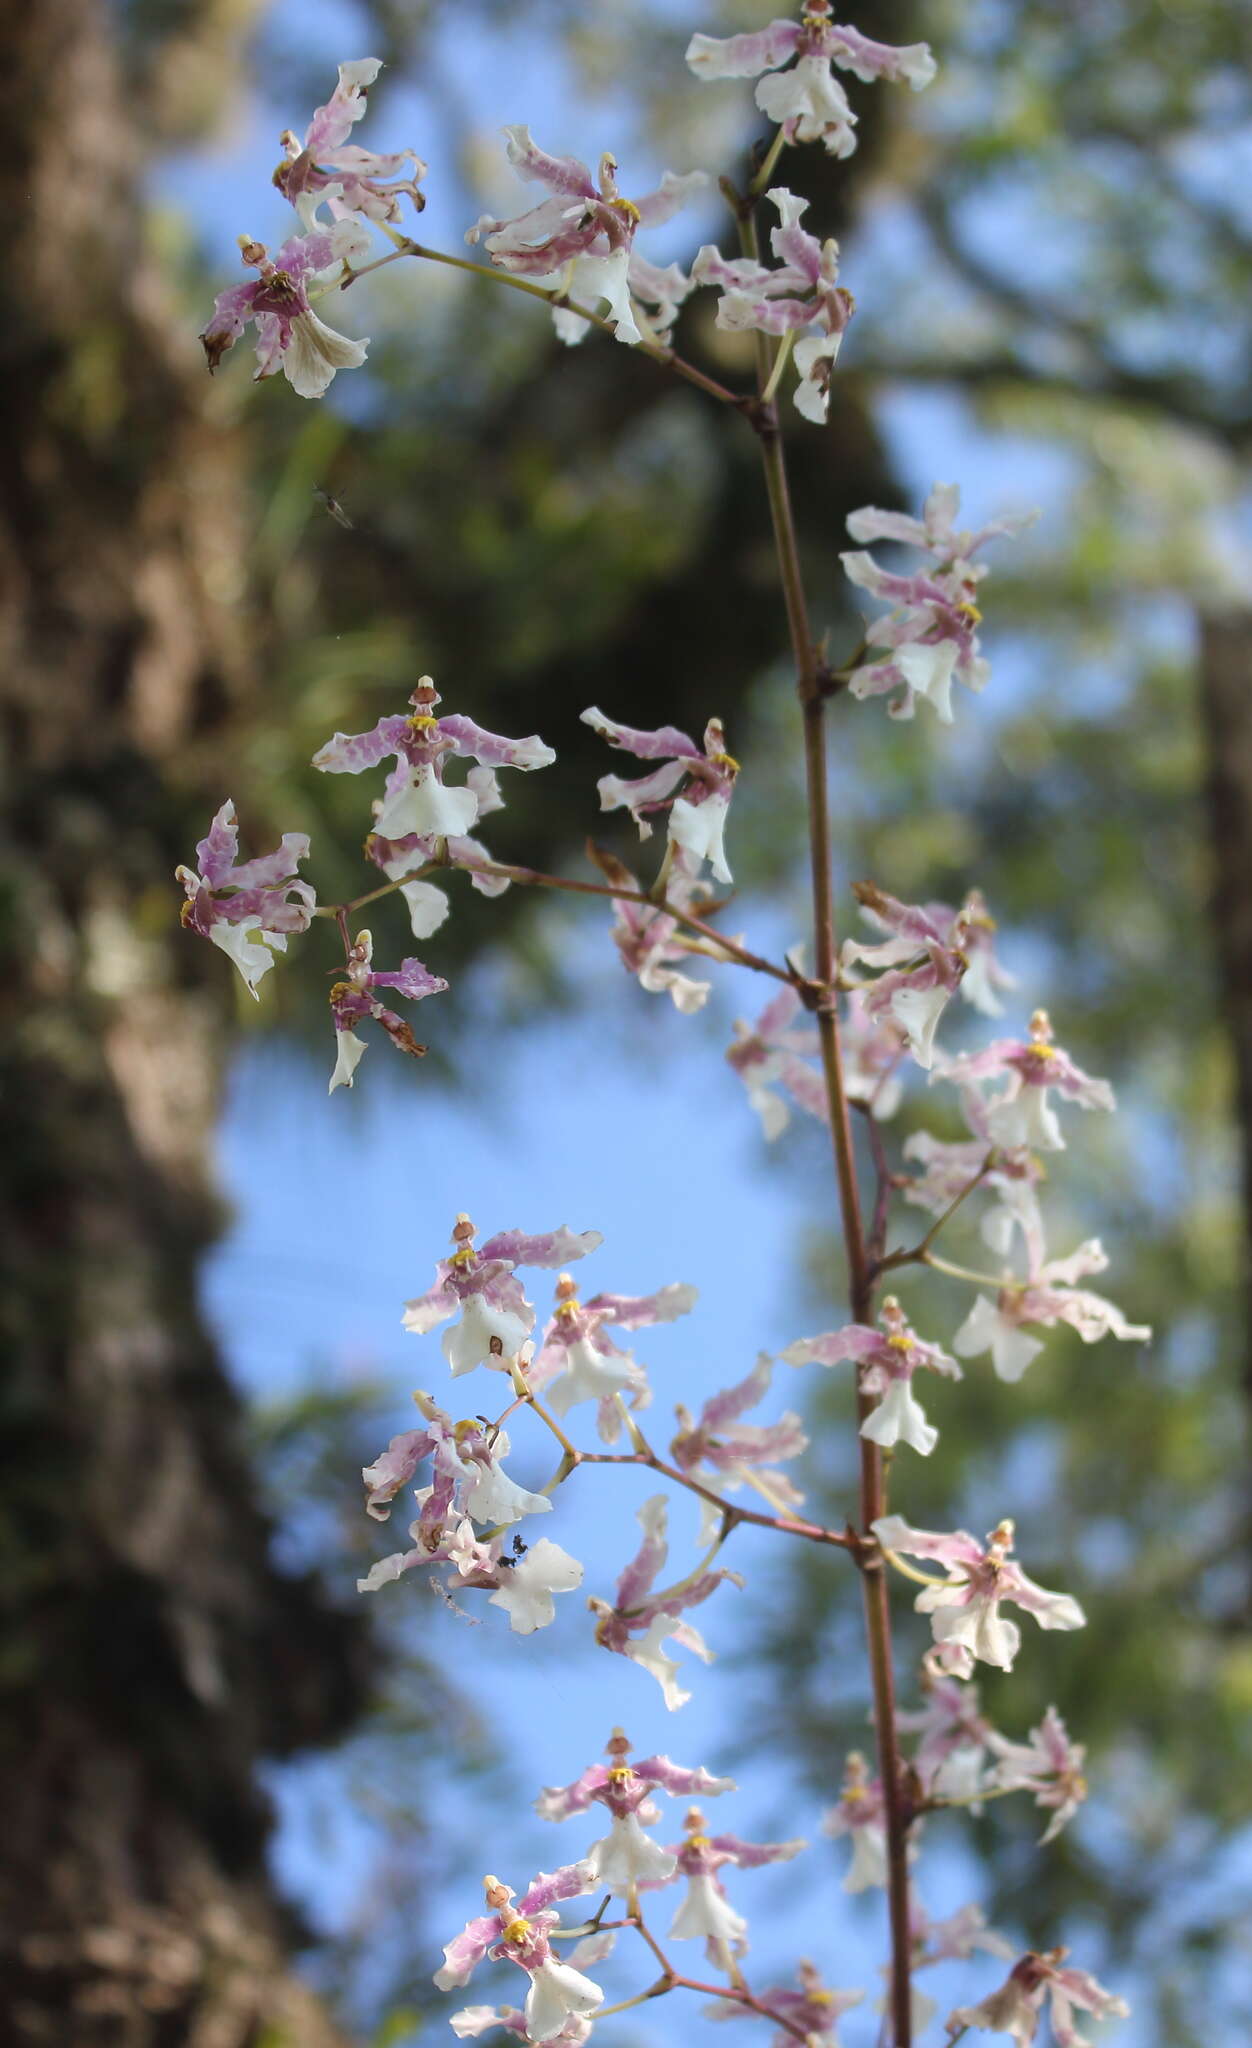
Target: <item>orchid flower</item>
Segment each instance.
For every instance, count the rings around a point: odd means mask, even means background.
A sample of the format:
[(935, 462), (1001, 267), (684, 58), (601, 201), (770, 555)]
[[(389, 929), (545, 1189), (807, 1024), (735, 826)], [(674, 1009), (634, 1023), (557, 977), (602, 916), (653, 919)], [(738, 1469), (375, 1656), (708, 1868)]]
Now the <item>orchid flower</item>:
[[(397, 764), (386, 779), (383, 802), (376, 808), (375, 832), (391, 842), (411, 834), (420, 839), (456, 840), (466, 834), (482, 813), (500, 806), (493, 770), (504, 765), (527, 771), (550, 765), (556, 754), (535, 735), (515, 742), (487, 732), (461, 713), (439, 718), (433, 709), (441, 700), (429, 676), (422, 676), (409, 700), (414, 709), (411, 715), (385, 715), (370, 732), (356, 735), (337, 733), (313, 757), (312, 765), (324, 772), (358, 774), (392, 756)], [(455, 787), (444, 784), (445, 762), (457, 758), (469, 758), (488, 774)]]
[(613, 1605), (593, 1596), (587, 1603), (597, 1619), (596, 1642), (606, 1649), (628, 1657), (657, 1678), (667, 1708), (674, 1711), (691, 1696), (677, 1685), (678, 1664), (661, 1647), (667, 1641), (676, 1641), (707, 1663), (714, 1657), (699, 1632), (681, 1618), (686, 1610), (705, 1601), (724, 1580), (742, 1586), (739, 1574), (724, 1570), (699, 1570), (677, 1586), (658, 1594), (651, 1589), (668, 1556), (666, 1496), (652, 1495), (637, 1513), (644, 1537), (637, 1554), (620, 1575)]
[(803, 1495), (785, 1474), (773, 1469), (775, 1462), (799, 1455), (809, 1444), (798, 1415), (787, 1411), (772, 1425), (746, 1424), (739, 1418), (762, 1399), (770, 1387), (773, 1360), (764, 1352), (747, 1378), (708, 1397), (697, 1421), (683, 1405), (675, 1407), (680, 1429), (670, 1445), (670, 1456), (685, 1474), (730, 1491), (749, 1483), (778, 1513), (791, 1513), (803, 1503)]
[(1129, 2009), (1124, 2000), (1106, 1991), (1089, 1973), (1064, 1966), (1068, 1950), (1060, 1948), (1044, 1953), (1027, 1952), (1015, 1965), (1003, 1987), (976, 2005), (958, 2008), (946, 2022), (951, 2033), (967, 2028), (1010, 2034), (1019, 2048), (1029, 2048), (1035, 2039), (1044, 2002), (1049, 2002), (1052, 2033), (1058, 2048), (1090, 2048), (1089, 2037), (1078, 2032), (1074, 2008), (1099, 2018), (1128, 2016)]
[[(545, 184), (551, 196), (511, 221), (483, 216), (467, 235), (468, 242), (482, 242), (493, 264), (586, 303), (592, 311), (602, 302), (619, 342), (638, 344), (645, 330), (656, 340), (666, 331), (691, 284), (674, 265), (663, 271), (634, 253), (636, 231), (663, 224), (709, 182), (702, 171), (682, 175), (666, 172), (658, 189), (633, 201), (618, 192), (616, 160), (608, 153), (601, 157), (597, 177), (577, 158), (551, 156), (535, 143), (527, 126), (506, 126), (508, 158), (523, 179)], [(574, 304), (553, 309), (559, 337), (568, 342), (580, 341), (588, 325)], [(651, 317), (641, 309), (641, 300), (653, 306)]]
[(560, 1274), (556, 1283), (557, 1307), (544, 1332), (542, 1347), (524, 1372), (530, 1391), (543, 1394), (546, 1405), (561, 1418), (574, 1406), (593, 1399), (598, 1403), (597, 1424), (602, 1441), (616, 1442), (622, 1429), (622, 1398), (633, 1410), (648, 1405), (652, 1397), (646, 1374), (630, 1352), (621, 1350), (606, 1333), (613, 1326), (632, 1330), (673, 1321), (693, 1308), (698, 1291), (687, 1285), (673, 1282), (646, 1297), (599, 1294), (584, 1304), (578, 1301), (576, 1284), (569, 1274)]
[(779, 210), (781, 224), (771, 230), (771, 246), (779, 264), (773, 269), (752, 258), (725, 259), (714, 245), (703, 245), (692, 266), (692, 284), (716, 287), (721, 292), (716, 313), (716, 326), (727, 331), (755, 330), (772, 336), (802, 335), (794, 344), (793, 357), (799, 376), (793, 395), (798, 412), (814, 423), (823, 424), (828, 414), (831, 377), (843, 335), (855, 308), (851, 294), (837, 283), (839, 249), (833, 237), (820, 242), (799, 224), (810, 202), (776, 186), (765, 195)]
[(327, 326), (312, 309), (312, 295), (350, 278), (353, 266), (369, 251), (369, 237), (359, 223), (348, 218), (289, 239), (271, 258), (265, 245), (246, 235), (238, 238), (242, 261), (258, 272), (256, 279), (228, 288), (218, 295), (210, 321), (200, 337), (211, 373), (251, 322), (257, 330), (255, 379), (264, 379), (282, 371), (300, 397), (323, 397), (338, 369), (360, 366), (366, 359), (368, 341), (352, 341)]
[(1075, 1329), (1084, 1344), (1095, 1343), (1110, 1334), (1122, 1341), (1146, 1343), (1152, 1338), (1151, 1326), (1129, 1324), (1119, 1307), (1100, 1295), (1075, 1285), (1079, 1279), (1108, 1268), (1108, 1258), (1098, 1240), (1089, 1240), (1068, 1257), (1045, 1262), (1023, 1282), (1007, 1282), (994, 1301), (980, 1293), (953, 1340), (953, 1349), (963, 1358), (989, 1351), (997, 1377), (1010, 1383), (1019, 1379), (1043, 1346), (1037, 1339), (1026, 1335), (1023, 1326), (1053, 1327), (1062, 1322)]
[(451, 1257), (438, 1263), (435, 1283), (427, 1293), (406, 1303), (402, 1326), (418, 1334), (426, 1334), (440, 1322), (460, 1312), (458, 1323), (443, 1335), (442, 1345), (455, 1378), (482, 1363), (507, 1371), (535, 1324), (535, 1314), (514, 1271), (517, 1266), (558, 1267), (594, 1251), (603, 1240), (597, 1231), (575, 1233), (564, 1227), (534, 1237), (518, 1231), (502, 1231), (475, 1250), (476, 1229), (466, 1214), (458, 1215), (451, 1238), (456, 1248)]
[(180, 864), (175, 872), (187, 895), (181, 911), (182, 924), (209, 940), (234, 961), (250, 994), (259, 1001), (258, 983), (273, 964), (275, 952), (286, 952), (288, 936), (308, 929), (316, 905), (313, 887), (297, 877), (298, 865), (309, 857), (309, 838), (302, 833), (286, 833), (275, 852), (238, 863), (238, 830), (233, 803), (228, 799), (217, 812), (204, 839), (197, 844), (198, 872)]
[(856, 117), (830, 67), (834, 64), (865, 82), (880, 80), (908, 83), (915, 91), (924, 89), (935, 77), (937, 67), (927, 44), (893, 47), (872, 41), (854, 28), (834, 22), (829, 0), (804, 0), (800, 21), (776, 20), (764, 29), (723, 39), (699, 33), (692, 37), (685, 60), (697, 76), (709, 80), (757, 76), (756, 104), (767, 117), (780, 125), (788, 143), (821, 141), (827, 152), (842, 159), (854, 151)]
[[(650, 815), (667, 809), (670, 854), (687, 855), (694, 873), (707, 858), (716, 878), (727, 885), (734, 880), (725, 857), (723, 841), (726, 818), (740, 765), (726, 751), (722, 721), (712, 718), (705, 729), (703, 751), (681, 730), (671, 726), (648, 732), (620, 724), (593, 707), (581, 713), (582, 720), (612, 745), (643, 759), (663, 763), (647, 776), (629, 782), (612, 775), (601, 778), (598, 785), (603, 812), (625, 806), (638, 826), (641, 839), (651, 836)], [(674, 794), (687, 777), (682, 794)]]
[(611, 1833), (592, 1844), (585, 1857), (596, 1873), (596, 1882), (625, 1897), (642, 1882), (651, 1885), (668, 1882), (678, 1868), (677, 1854), (652, 1841), (642, 1830), (661, 1819), (652, 1795), (659, 1790), (673, 1797), (710, 1796), (734, 1789), (734, 1780), (715, 1777), (702, 1767), (689, 1768), (673, 1765), (667, 1757), (653, 1756), (632, 1765), (626, 1761), (631, 1746), (620, 1729), (615, 1729), (607, 1746), (610, 1763), (591, 1765), (567, 1787), (546, 1789), (535, 1804), (541, 1818), (558, 1822), (599, 1802), (611, 1815)]
[(959, 492), (955, 485), (937, 484), (928, 496), (922, 521), (868, 507), (849, 515), (848, 531), (855, 540), (885, 539), (923, 548), (935, 558), (931, 568), (905, 575), (884, 571), (868, 552), (845, 552), (840, 558), (849, 580), (892, 607), (865, 627), (868, 647), (887, 650), (879, 660), (856, 666), (849, 679), (850, 694), (859, 699), (899, 691), (887, 708), (894, 718), (911, 719), (918, 696), (930, 702), (942, 724), (952, 723), (951, 685), (955, 679), (976, 693), (985, 688), (990, 668), (980, 653), (977, 630), (982, 615), (974, 599), (986, 567), (970, 558), (990, 537), (1020, 533), (1038, 514), (1005, 518), (972, 532), (954, 528)]
[(416, 1042), (410, 1025), (382, 1002), (375, 992), (378, 988), (391, 989), (412, 1001), (447, 990), (448, 982), (430, 971), (415, 956), (405, 959), (398, 970), (375, 971), (372, 966), (372, 933), (362, 929), (349, 952), (345, 978), (332, 986), (329, 998), (336, 1034), (336, 1060), (327, 1091), (333, 1093), (339, 1086), (353, 1086), (355, 1070), (367, 1049), (365, 1041), (356, 1035), (354, 1026), (369, 1019), (380, 1023), (398, 1050), (420, 1057), (427, 1049)]
[[(375, 223), (396, 222), (401, 218), (400, 196), (408, 195), (416, 212), (426, 204), (418, 184), (427, 167), (411, 150), (382, 154), (367, 151), (347, 139), (366, 111), (368, 92), (382, 68), (381, 60), (370, 58), (339, 64), (337, 86), (330, 100), (315, 111), (302, 142), (289, 129), (281, 136), (285, 155), (274, 174), (274, 183), (295, 208), (307, 233), (319, 225), (316, 211), (325, 202), (335, 220), (359, 214)], [(413, 166), (410, 177), (401, 177), (407, 163)]]
[(559, 1923), (559, 1916), (552, 1908), (561, 1901), (584, 1895), (597, 1882), (586, 1861), (536, 1877), (516, 1905), (513, 1890), (491, 1875), (483, 1879), (488, 1913), (469, 1922), (462, 1933), (444, 1947), (445, 1961), (433, 1980), (442, 1991), (466, 1984), (479, 1962), (486, 1958), (511, 1961), (527, 1973), (531, 1981), (524, 2008), (526, 2038), (537, 2045), (559, 2041), (570, 2017), (589, 2018), (603, 2002), (604, 1991), (571, 1965), (556, 1961), (548, 1938)]
[[(784, 2024), (771, 2038), (767, 2048), (791, 2048), (800, 2030), (809, 2048), (840, 2048), (837, 2032), (838, 2021), (864, 1999), (863, 1990), (839, 1991), (828, 1988), (813, 1963), (802, 1959), (797, 1967), (798, 1989), (782, 1986), (770, 1986), (755, 1992), (756, 2008), (764, 2008)], [(705, 2016), (716, 2021), (755, 2016), (742, 2002), (725, 2000), (705, 2007)]]
[(760, 1117), (765, 1138), (772, 1142), (790, 1123), (789, 1101), (820, 1121), (829, 1122), (829, 1104), (823, 1077), (804, 1060), (819, 1053), (819, 1036), (813, 1027), (794, 1028), (802, 1004), (798, 989), (786, 985), (769, 1001), (754, 1026), (741, 1019), (735, 1021), (735, 1038), (726, 1053), (726, 1059), (745, 1084), (750, 1104)]
[(939, 1666), (961, 1677), (970, 1677), (976, 1658), (1008, 1671), (1020, 1645), (1020, 1630), (999, 1615), (1000, 1605), (1007, 1600), (1030, 1612), (1045, 1630), (1073, 1630), (1086, 1624), (1083, 1610), (1070, 1596), (1050, 1592), (1028, 1578), (1011, 1556), (1015, 1528), (1011, 1520), (1002, 1521), (983, 1545), (963, 1530), (943, 1535), (911, 1528), (899, 1514), (877, 1518), (871, 1529), (884, 1550), (939, 1562), (947, 1568), (948, 1580), (927, 1585), (915, 1600), (916, 1611), (930, 1615)]
[(816, 1361), (829, 1367), (849, 1359), (858, 1363), (858, 1386), (863, 1393), (883, 1396), (878, 1405), (860, 1426), (860, 1436), (889, 1449), (902, 1439), (922, 1455), (929, 1455), (938, 1440), (938, 1431), (930, 1424), (911, 1390), (912, 1375), (922, 1367), (952, 1378), (961, 1378), (961, 1368), (944, 1351), (917, 1338), (894, 1297), (886, 1297), (880, 1310), (881, 1331), (855, 1323), (835, 1332), (793, 1342), (780, 1356), (793, 1367)]

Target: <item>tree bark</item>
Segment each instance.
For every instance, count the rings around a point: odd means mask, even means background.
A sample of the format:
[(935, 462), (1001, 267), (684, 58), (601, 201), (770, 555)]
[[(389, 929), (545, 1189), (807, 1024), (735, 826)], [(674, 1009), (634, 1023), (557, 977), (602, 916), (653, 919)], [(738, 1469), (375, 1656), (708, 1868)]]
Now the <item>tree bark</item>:
[(313, 1583), (277, 1572), (241, 1438), (239, 1409), (196, 1307), (195, 1260), (221, 1223), (207, 1155), (231, 990), (178, 932), (173, 867), (188, 851), (224, 723), (246, 709), (250, 693), (240, 447), (214, 429), (195, 341), (172, 316), (144, 241), (132, 86), (109, 41), (110, 11), (92, 0), (5, 1), (9, 103), (0, 181), (9, 236), (1, 349), (12, 423), (0, 450), (0, 710), (3, 726), (5, 972), (0, 1097), (9, 1174), (0, 1260), (0, 1323), (8, 1372), (3, 1689), (4, 1839), (0, 1855), (0, 1973), (13, 2041), (79, 2048), (241, 2048), (264, 2039), (320, 2048), (338, 2036), (288, 1968), (292, 1928), (265, 1874), (268, 1810), (254, 1783), (257, 1760), (328, 1739), (348, 1724), (361, 1697), (358, 1633)]

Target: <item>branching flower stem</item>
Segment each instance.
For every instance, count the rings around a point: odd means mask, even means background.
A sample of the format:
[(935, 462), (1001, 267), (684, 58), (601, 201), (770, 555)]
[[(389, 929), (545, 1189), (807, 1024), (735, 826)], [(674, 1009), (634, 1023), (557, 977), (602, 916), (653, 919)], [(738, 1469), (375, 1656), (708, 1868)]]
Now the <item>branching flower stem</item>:
[[(872, 1323), (875, 1281), (863, 1222), (836, 1007), (837, 970), (825, 714), (828, 693), (821, 655), (812, 637), (776, 408), (763, 402), (752, 417), (758, 433), (803, 720), (816, 981), (821, 991), (816, 1010), (848, 1272), (851, 1315), (857, 1323)], [(878, 1755), (884, 1800), (891, 1944), (890, 2006), (893, 2048), (910, 2048), (912, 2037), (911, 1953), (907, 1856), (909, 1816), (905, 1803), (896, 1721), (888, 1579), (868, 1532), (886, 1508), (883, 1456), (878, 1446), (860, 1437), (860, 1517), (864, 1546), (856, 1552), (862, 1575)], [(760, 260), (753, 194), (745, 200), (732, 198), (743, 256)], [(758, 389), (767, 390), (771, 370), (767, 336), (757, 334)], [(858, 1391), (858, 1419), (863, 1423), (874, 1402)]]
[(990, 1152), (977, 1172), (961, 1189), (941, 1213), (916, 1246), (891, 1252), (878, 1261), (875, 1269), (878, 1276), (897, 1267), (911, 1263), (936, 1263), (930, 1256), (930, 1248), (950, 1219), (965, 1200), (981, 1183), (990, 1169), (993, 1156)]
[[(571, 300), (565, 291), (543, 285), (488, 264), (483, 264), (428, 247), (383, 226), (395, 243), (395, 257), (407, 256), (435, 263), (490, 280), (536, 298), (552, 308), (567, 308), (612, 337), (615, 328), (611, 320)], [(638, 351), (673, 372), (720, 403), (740, 411), (754, 403), (726, 387), (681, 356), (669, 346), (645, 335), (634, 345)], [(350, 274), (339, 288), (346, 289), (358, 275), (365, 274), (365, 267)], [(381, 267), (377, 262), (368, 269)]]
[[(697, 933), (719, 956), (793, 986), (797, 977), (791, 968), (770, 961), (723, 934), (702, 919), (644, 891), (552, 875), (523, 866), (480, 860), (463, 872), (488, 874), (523, 885), (649, 905)], [(320, 905), (313, 915), (343, 919), (354, 916), (374, 902), (397, 892), (404, 884), (452, 869), (456, 863), (433, 860), (394, 880), (390, 880), (342, 905)]]
[(575, 1448), (542, 1406), (529, 1395), (525, 1399), (562, 1445), (562, 1459), (556, 1473), (539, 1491), (548, 1496), (582, 1465), (640, 1465), (688, 1490), (722, 1512), (724, 1520), (719, 1545), (740, 1522), (763, 1527), (823, 1545), (844, 1548), (858, 1558), (863, 1548), (875, 1548), (871, 1537), (867, 1545), (854, 1529), (837, 1530), (781, 1513), (768, 1514), (733, 1503), (666, 1460), (641, 1439), (641, 1448), (628, 1452), (590, 1452)]
[(675, 1989), (682, 1989), (736, 2004), (767, 2019), (802, 2043), (808, 2038), (803, 2027), (777, 2013), (754, 1996), (742, 1981), (728, 1985), (711, 1984), (682, 1975), (673, 1966), (649, 1928), (636, 1904), (636, 1908), (622, 1924), (634, 1926), (661, 1966), (662, 1976), (643, 1992), (614, 2005), (600, 2007), (596, 2015), (597, 2019), (626, 2011)]

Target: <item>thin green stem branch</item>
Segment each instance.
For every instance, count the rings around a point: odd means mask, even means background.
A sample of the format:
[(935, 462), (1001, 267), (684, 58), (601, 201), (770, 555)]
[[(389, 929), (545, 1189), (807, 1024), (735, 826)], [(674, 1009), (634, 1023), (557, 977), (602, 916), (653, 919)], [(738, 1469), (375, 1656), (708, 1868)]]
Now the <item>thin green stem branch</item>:
[(795, 338), (795, 329), (789, 329), (782, 338), (776, 351), (768, 380), (761, 396), (763, 405), (772, 402), (776, 395), (781, 378), (791, 354)]
[(927, 1250), (922, 1254), (920, 1262), (939, 1272), (983, 1286), (998, 1292), (1011, 1283), (1000, 1277), (989, 1275), (953, 1262)]
[(786, 142), (784, 128), (780, 125), (758, 169), (750, 182), (748, 190), (751, 196), (755, 197), (765, 194)]

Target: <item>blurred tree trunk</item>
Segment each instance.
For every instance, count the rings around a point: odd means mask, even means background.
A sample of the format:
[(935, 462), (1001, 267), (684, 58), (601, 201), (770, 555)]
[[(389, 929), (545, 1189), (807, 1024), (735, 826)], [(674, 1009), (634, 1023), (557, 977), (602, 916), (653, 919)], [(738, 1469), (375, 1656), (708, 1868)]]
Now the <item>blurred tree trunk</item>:
[(134, 76), (108, 42), (113, 13), (93, 0), (6, 1), (8, 134), (1, 173), (9, 235), (2, 350), (10, 421), (0, 458), (0, 707), (4, 736), (4, 1042), (0, 1075), (9, 1207), (0, 1252), (0, 1320), (7, 1372), (3, 1699), (4, 1839), (0, 1851), (0, 1973), (11, 2041), (80, 2048), (330, 2043), (336, 2035), (287, 1966), (285, 1920), (265, 1874), (268, 1811), (253, 1782), (257, 1759), (328, 1739), (350, 1722), (359, 1694), (355, 1627), (330, 1609), (316, 1585), (276, 1571), (241, 1441), (239, 1410), (196, 1309), (195, 1261), (221, 1221), (206, 1169), (220, 1046), (233, 991), (179, 943), (173, 870), (225, 722), (247, 708), (240, 449), (206, 420), (197, 345), (170, 317), (140, 219)]
[(1235, 1066), (1245, 1225), (1244, 1279), (1247, 1333), (1246, 1386), (1252, 1398), (1252, 1201), (1252, 612), (1231, 612), (1202, 619), (1199, 673), (1203, 710), (1209, 738), (1209, 812), (1214, 875), (1213, 916), (1222, 992)]

